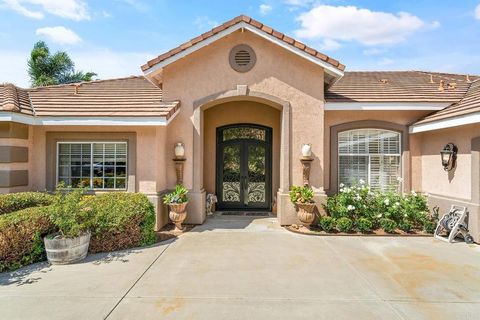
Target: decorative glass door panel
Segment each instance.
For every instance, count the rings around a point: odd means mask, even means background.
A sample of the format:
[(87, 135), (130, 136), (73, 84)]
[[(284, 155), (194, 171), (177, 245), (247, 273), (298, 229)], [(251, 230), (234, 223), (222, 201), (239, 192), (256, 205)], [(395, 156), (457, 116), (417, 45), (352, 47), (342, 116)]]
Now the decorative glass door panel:
[(270, 209), (271, 203), (271, 129), (265, 127), (254, 125), (243, 125), (238, 125), (222, 127), (217, 129), (217, 170), (216, 185), (218, 201), (218, 208), (222, 210), (247, 210)]

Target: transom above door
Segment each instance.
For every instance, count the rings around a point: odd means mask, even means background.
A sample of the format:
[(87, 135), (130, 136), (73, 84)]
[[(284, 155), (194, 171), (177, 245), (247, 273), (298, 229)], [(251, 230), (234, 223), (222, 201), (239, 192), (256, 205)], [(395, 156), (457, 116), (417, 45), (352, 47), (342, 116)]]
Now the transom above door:
[(216, 187), (216, 191), (218, 199), (218, 209), (223, 210), (269, 210), (271, 205), (271, 191), (272, 187), (271, 183), (272, 151), (272, 129), (267, 127), (251, 124), (237, 124), (217, 128)]

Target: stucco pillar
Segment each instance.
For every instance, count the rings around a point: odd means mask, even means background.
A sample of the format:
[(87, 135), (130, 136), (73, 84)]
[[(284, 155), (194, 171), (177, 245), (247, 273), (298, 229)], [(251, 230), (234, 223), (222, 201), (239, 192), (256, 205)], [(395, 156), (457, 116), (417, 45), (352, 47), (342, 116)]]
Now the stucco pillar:
[(206, 220), (205, 202), (206, 198), (205, 191), (203, 187), (203, 110), (199, 107), (194, 109), (192, 118), (193, 124), (193, 158), (189, 161), (193, 161), (193, 185), (189, 195), (188, 214), (187, 218), (185, 222), (195, 224), (201, 224)]

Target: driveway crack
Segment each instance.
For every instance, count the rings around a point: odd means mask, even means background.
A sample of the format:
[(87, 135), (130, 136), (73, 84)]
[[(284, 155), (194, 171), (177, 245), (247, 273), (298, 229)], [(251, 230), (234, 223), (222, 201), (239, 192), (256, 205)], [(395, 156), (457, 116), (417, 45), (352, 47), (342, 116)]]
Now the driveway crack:
[(158, 255), (153, 261), (144, 271), (132, 285), (118, 301), (114, 306), (108, 313), (104, 318), (104, 319), (108, 319), (113, 312), (119, 305), (130, 292), (149, 270), (165, 252), (166, 252), (173, 242), (170, 242), (166, 247), (165, 249), (161, 251)]

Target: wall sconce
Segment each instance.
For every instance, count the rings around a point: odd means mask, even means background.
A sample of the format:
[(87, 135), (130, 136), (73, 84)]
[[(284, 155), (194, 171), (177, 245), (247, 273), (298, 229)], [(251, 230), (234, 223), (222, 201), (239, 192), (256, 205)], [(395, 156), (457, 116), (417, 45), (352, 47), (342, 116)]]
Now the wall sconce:
[(302, 164), (303, 174), (303, 182), (304, 186), (309, 186), (309, 180), (310, 174), (311, 162), (314, 160), (312, 156), (311, 145), (309, 144), (304, 144), (302, 147), (302, 156), (300, 160)]
[(440, 151), (441, 157), (442, 165), (445, 171), (449, 171), (453, 169), (455, 167), (457, 154), (458, 150), (457, 146), (452, 143), (448, 143), (448, 145), (447, 143), (441, 152)]
[(179, 142), (175, 144), (174, 150), (174, 154), (175, 156), (173, 160), (175, 164), (175, 168), (177, 180), (177, 185), (182, 185), (183, 183), (183, 176), (184, 162), (186, 161), (185, 154), (185, 149), (184, 144)]

